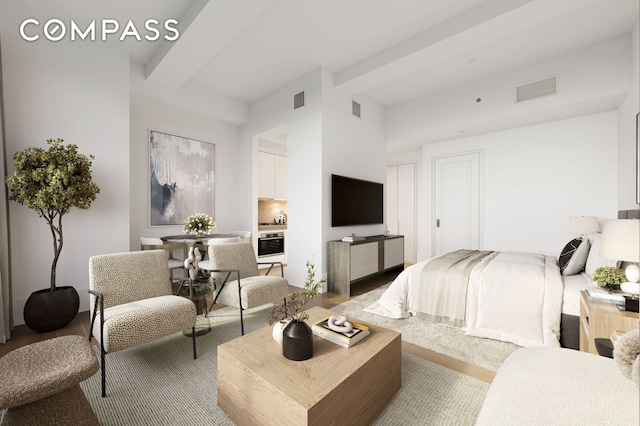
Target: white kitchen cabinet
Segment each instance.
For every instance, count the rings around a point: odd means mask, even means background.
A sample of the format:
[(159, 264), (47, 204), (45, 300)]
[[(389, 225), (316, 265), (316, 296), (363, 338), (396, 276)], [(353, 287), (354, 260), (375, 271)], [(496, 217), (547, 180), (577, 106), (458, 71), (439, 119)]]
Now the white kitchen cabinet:
[(260, 151), (258, 153), (258, 197), (265, 199), (286, 199), (287, 173), (287, 157)]
[(287, 198), (287, 157), (276, 155), (274, 155), (275, 168), (274, 175), (275, 187), (274, 198), (283, 200)]

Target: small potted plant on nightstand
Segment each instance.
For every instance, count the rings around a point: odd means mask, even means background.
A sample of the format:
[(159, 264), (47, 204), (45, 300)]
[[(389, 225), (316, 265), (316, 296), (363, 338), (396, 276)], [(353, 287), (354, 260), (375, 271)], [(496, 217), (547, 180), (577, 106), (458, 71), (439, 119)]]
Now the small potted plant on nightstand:
[(614, 267), (605, 267), (597, 267), (591, 277), (592, 281), (596, 282), (600, 288), (614, 289), (619, 288), (620, 284), (626, 281), (625, 271), (621, 269)]

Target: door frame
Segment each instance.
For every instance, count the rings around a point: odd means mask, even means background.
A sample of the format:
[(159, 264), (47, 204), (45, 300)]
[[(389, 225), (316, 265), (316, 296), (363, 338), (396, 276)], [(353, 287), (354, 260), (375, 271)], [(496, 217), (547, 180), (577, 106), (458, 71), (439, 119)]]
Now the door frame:
[(484, 245), (484, 149), (473, 150), (447, 153), (449, 154), (431, 155), (431, 223), (430, 227), (431, 231), (431, 254), (435, 257), (436, 249), (436, 222), (437, 218), (436, 209), (436, 162), (437, 160), (474, 154), (478, 155), (479, 164), (478, 175), (478, 235), (479, 249), (483, 249)]

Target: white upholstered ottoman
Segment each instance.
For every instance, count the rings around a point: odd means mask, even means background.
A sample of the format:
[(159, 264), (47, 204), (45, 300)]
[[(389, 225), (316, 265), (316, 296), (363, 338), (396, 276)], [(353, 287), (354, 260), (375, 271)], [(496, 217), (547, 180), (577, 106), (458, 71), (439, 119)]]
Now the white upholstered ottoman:
[(545, 347), (529, 347), (518, 350), (511, 355), (500, 368), (488, 392), (479, 415), (477, 425), (606, 425), (640, 425), (640, 395), (637, 385), (622, 374), (612, 359), (569, 349)]

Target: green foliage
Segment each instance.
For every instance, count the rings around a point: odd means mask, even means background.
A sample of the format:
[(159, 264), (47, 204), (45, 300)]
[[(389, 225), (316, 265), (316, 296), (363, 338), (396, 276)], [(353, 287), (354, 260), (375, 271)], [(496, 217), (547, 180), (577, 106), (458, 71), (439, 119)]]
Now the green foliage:
[(16, 171), (6, 178), (6, 183), (11, 191), (9, 198), (34, 210), (43, 218), (55, 214), (65, 215), (73, 206), (84, 210), (89, 209), (99, 191), (98, 186), (92, 182), (90, 170), (92, 163), (93, 156), (88, 157), (78, 152), (75, 144), (62, 145), (63, 139), (47, 140), (50, 145), (48, 150), (41, 148), (29, 148), (14, 155)]
[(47, 221), (53, 235), (54, 255), (51, 274), (51, 289), (55, 289), (55, 269), (63, 245), (62, 224), (62, 217), (74, 207), (84, 210), (88, 210), (101, 189), (92, 181), (91, 168), (93, 156), (88, 157), (79, 153), (75, 144), (63, 145), (63, 139), (48, 139), (49, 149), (37, 148), (28, 148), (21, 152), (17, 152), (13, 157), (16, 170), (4, 180), (10, 191), (9, 199), (24, 205), (33, 210)]
[(295, 321), (302, 322), (308, 320), (308, 315), (304, 310), (305, 305), (312, 299), (319, 294), (322, 284), (327, 280), (323, 279), (315, 282), (315, 265), (309, 261), (306, 262), (307, 273), (307, 277), (303, 291), (294, 292), (290, 293), (284, 301), (282, 305), (275, 305), (270, 318), (272, 323), (285, 318), (290, 318)]
[(600, 267), (595, 269), (595, 270), (591, 277), (592, 281), (596, 282), (600, 287), (612, 287), (620, 284), (625, 282), (626, 280), (625, 272), (621, 269), (613, 267)]

